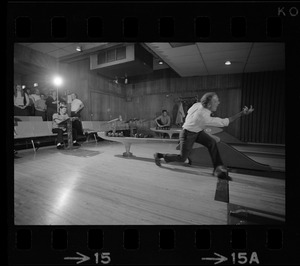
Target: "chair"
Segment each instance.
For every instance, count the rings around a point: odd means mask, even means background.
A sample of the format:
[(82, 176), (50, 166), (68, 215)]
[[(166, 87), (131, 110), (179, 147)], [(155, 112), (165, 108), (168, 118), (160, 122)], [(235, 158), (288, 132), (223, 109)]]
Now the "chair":
[(32, 123), (34, 127), (34, 136), (37, 137), (52, 136), (56, 134), (52, 133), (52, 127), (50, 130), (48, 123), (48, 121), (41, 121), (43, 122), (37, 121), (33, 121)]
[(82, 123), (83, 134), (85, 134), (87, 138), (86, 141), (88, 141), (89, 137), (91, 134), (94, 135), (95, 140), (97, 143), (97, 137), (96, 135), (97, 131), (93, 129), (93, 125), (92, 121), (84, 121), (80, 122)]
[(34, 135), (34, 127), (31, 121), (21, 121), (19, 122), (18, 123), (16, 127), (15, 125), (15, 132), (14, 139), (30, 139), (32, 144), (33, 150), (36, 151), (35, 146), (33, 141)]

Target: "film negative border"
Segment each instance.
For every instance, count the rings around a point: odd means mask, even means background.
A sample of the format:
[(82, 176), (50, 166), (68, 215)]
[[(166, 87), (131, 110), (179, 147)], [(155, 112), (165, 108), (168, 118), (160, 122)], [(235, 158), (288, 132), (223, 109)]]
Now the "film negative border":
[[(186, 226), (159, 225), (151, 226), (15, 226), (13, 219), (13, 157), (8, 155), (8, 222), (8, 263), (14, 265), (29, 264), (33, 265), (46, 264), (54, 265), (71, 264), (111, 264), (115, 265), (130, 264), (207, 264), (299, 264), (300, 260), (298, 254), (300, 243), (299, 218), (297, 214), (298, 207), (293, 204), (300, 201), (296, 189), (300, 182), (294, 178), (298, 173), (296, 159), (292, 155), (296, 147), (287, 147), (288, 154), (286, 222), (282, 225), (236, 226), (208, 226), (204, 225)], [(179, 2), (151, 3), (124, 2), (104, 3), (31, 3), (9, 2), (8, 7), (8, 44), (8, 85), (13, 83), (13, 42), (61, 42), (82, 41), (89, 42), (106, 41), (131, 42), (148, 41), (167, 42), (171, 41), (202, 42), (245, 42), (250, 41), (285, 42), (287, 49), (287, 87), (292, 88), (298, 79), (299, 64), (294, 58), (299, 52), (299, 35), (300, 6), (298, 2), (240, 3), (189, 3)], [(290, 113), (297, 113), (296, 107), (287, 107)], [(289, 132), (291, 138), (298, 139), (297, 133)], [(11, 139), (12, 133), (8, 127), (7, 139)], [(7, 119), (7, 126), (12, 123)]]
[[(260, 40), (274, 42), (296, 38), (298, 31), (297, 22), (299, 18), (299, 6), (286, 2), (253, 4), (249, 3), (230, 4), (217, 2), (218, 8), (212, 3), (198, 3), (185, 4), (179, 1), (169, 4), (145, 2), (144, 4), (133, 2), (127, 3), (122, 1), (113, 3), (105, 2), (100, 4), (92, 2), (84, 3), (72, 3), (50, 4), (42, 1), (39, 5), (19, 2), (12, 3), (8, 6), (14, 11), (9, 18), (12, 23), (8, 24), (10, 34), (14, 33), (13, 41), (33, 41), (37, 40), (52, 41), (69, 41), (83, 38), (87, 42), (103, 40), (116, 41), (126, 41), (153, 40), (162, 42), (175, 40), (204, 41), (219, 41), (221, 36), (224, 41), (235, 41)], [(41, 9), (40, 12), (35, 12), (34, 6)], [(111, 10), (111, 12), (101, 12), (101, 10)], [(72, 5), (72, 11), (70, 11), (70, 5)]]
[(36, 227), (29, 229), (20, 227), (10, 234), (10, 245), (15, 248), (9, 252), (14, 256), (13, 260), (15, 265), (30, 261), (31, 265), (50, 264), (64, 264), (89, 262), (89, 264), (111, 264), (116, 265), (129, 264), (177, 264), (181, 265), (196, 264), (216, 264), (220, 263), (229, 264), (277, 264), (281, 261), (286, 261), (288, 255), (290, 262), (295, 261), (297, 254), (294, 254), (287, 242), (287, 238), (291, 244), (297, 244), (297, 237), (293, 228), (282, 231), (282, 228), (274, 226), (263, 226), (227, 228), (226, 226), (218, 226), (214, 227), (206, 226), (153, 226), (150, 231), (148, 226), (88, 227), (50, 227)]

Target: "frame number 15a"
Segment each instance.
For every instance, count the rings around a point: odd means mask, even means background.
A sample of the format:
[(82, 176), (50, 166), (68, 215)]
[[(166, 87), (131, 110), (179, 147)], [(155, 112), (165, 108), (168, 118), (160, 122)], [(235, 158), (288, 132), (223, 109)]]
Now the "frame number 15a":
[(256, 252), (251, 252), (253, 253), (249, 254), (245, 252), (240, 252), (236, 253), (234, 251), (231, 255), (232, 259), (232, 263), (235, 264), (246, 264), (246, 263), (250, 264), (255, 263), (255, 264), (259, 264), (259, 260)]

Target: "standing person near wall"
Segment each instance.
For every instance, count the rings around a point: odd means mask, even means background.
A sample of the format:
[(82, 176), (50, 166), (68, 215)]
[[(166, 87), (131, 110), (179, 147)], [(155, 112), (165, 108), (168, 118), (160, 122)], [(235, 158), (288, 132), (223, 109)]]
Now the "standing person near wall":
[(35, 90), (35, 93), (31, 94), (30, 96), (33, 100), (35, 102), (41, 99), (41, 96), (40, 91), (37, 87)]
[(21, 85), (16, 85), (14, 91), (14, 115), (17, 116), (28, 116), (29, 114), (27, 107), (29, 106), (29, 98), (27, 94), (26, 95), (22, 89)]
[(24, 91), (25, 95), (26, 93), (29, 99), (29, 105), (26, 107), (30, 116), (34, 116), (35, 114), (34, 102), (34, 98), (32, 96), (31, 89), (29, 88), (25, 88)]
[(216, 140), (204, 131), (206, 126), (224, 127), (229, 125), (229, 124), (242, 116), (251, 114), (254, 110), (251, 105), (250, 109), (245, 106), (242, 111), (228, 118), (211, 117), (211, 113), (216, 111), (220, 102), (217, 94), (213, 92), (205, 93), (200, 101), (194, 104), (189, 108), (183, 128), (180, 134), (180, 154), (169, 154), (155, 153), (154, 156), (156, 165), (161, 166), (160, 159), (164, 159), (166, 163), (177, 161), (178, 162), (185, 162), (191, 151), (195, 142), (201, 144), (207, 148), (210, 154), (214, 168), (213, 175), (217, 176), (220, 178), (227, 179), (227, 169), (224, 165), (218, 149)]
[(52, 121), (53, 115), (55, 113), (57, 113), (57, 100), (58, 102), (57, 94), (56, 90), (52, 90), (46, 100), (47, 110), (47, 119), (48, 121)]
[(78, 100), (78, 96), (76, 93), (72, 93), (71, 96), (72, 101), (71, 104), (71, 117), (78, 117), (79, 119), (73, 121), (73, 128), (74, 126), (77, 130), (79, 135), (83, 135), (83, 133), (82, 124), (80, 120), (81, 116), (81, 112), (84, 108), (84, 106), (83, 102), (79, 99)]
[(46, 113), (47, 107), (45, 99), (45, 95), (44, 94), (40, 94), (40, 99), (36, 100), (34, 104), (35, 104), (35, 116), (41, 116), (44, 122), (45, 121), (47, 120)]

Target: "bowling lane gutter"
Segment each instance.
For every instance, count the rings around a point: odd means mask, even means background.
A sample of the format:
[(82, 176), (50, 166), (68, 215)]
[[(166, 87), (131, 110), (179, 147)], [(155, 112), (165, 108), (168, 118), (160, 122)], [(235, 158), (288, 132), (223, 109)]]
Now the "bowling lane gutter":
[(260, 156), (274, 158), (280, 158), (284, 159), (285, 157), (285, 153), (272, 152), (268, 151), (256, 151), (244, 149), (239, 146), (234, 145), (230, 145), (234, 148), (240, 152), (241, 152), (248, 155), (253, 156)]

